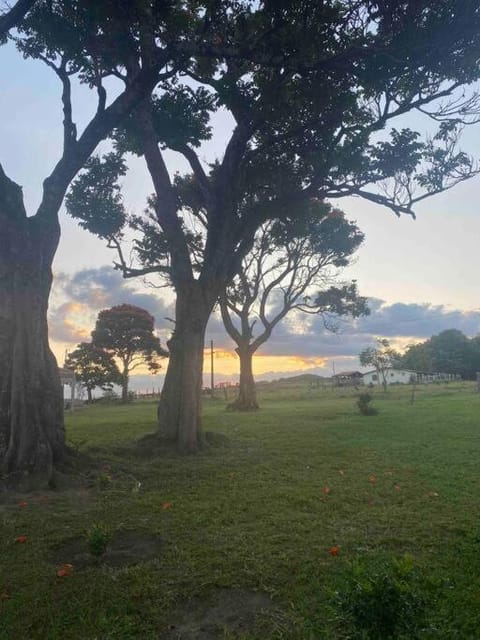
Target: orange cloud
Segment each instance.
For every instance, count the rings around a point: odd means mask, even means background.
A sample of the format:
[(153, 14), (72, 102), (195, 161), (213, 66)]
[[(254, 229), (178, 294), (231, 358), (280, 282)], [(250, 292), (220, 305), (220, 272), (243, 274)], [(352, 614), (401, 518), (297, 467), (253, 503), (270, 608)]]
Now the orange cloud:
[[(279, 373), (306, 370), (325, 367), (328, 362), (328, 358), (316, 357), (306, 357), (298, 355), (257, 355), (253, 357), (253, 370), (255, 375), (259, 375), (272, 372)], [(226, 375), (237, 374), (239, 371), (239, 361), (236, 353), (220, 350), (216, 350), (214, 354), (214, 370)], [(204, 369), (205, 373), (210, 373), (210, 351), (205, 351)]]

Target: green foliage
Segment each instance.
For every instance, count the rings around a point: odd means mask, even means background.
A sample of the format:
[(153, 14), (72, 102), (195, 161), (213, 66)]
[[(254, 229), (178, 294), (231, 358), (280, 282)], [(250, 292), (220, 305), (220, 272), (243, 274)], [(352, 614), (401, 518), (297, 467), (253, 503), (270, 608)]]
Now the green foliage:
[(410, 640), (417, 638), (424, 625), (425, 596), (422, 592), (422, 584), (419, 572), (415, 569), (412, 556), (406, 554), (403, 558), (389, 562), (373, 562), (368, 566), (364, 561), (353, 564), (350, 583), (338, 596), (339, 607), (352, 623), (357, 632), (357, 637), (372, 640), (384, 640), (388, 638), (402, 638)]
[(475, 379), (477, 371), (480, 371), (480, 340), (478, 336), (470, 339), (457, 329), (447, 329), (419, 344), (409, 345), (400, 360), (402, 366), (417, 371), (446, 373), (458, 375), (465, 379)]
[(378, 410), (370, 405), (373, 398), (369, 393), (365, 392), (360, 394), (357, 401), (357, 405), (361, 414), (364, 415), (378, 415)]
[(85, 537), (88, 549), (91, 555), (98, 559), (106, 553), (108, 546), (112, 539), (112, 534), (110, 529), (106, 525), (95, 523), (85, 532)]
[(105, 155), (101, 158), (96, 156), (91, 157), (85, 164), (85, 168), (73, 183), (65, 200), (67, 213), (79, 221), (80, 226), (105, 239), (116, 237), (120, 239), (122, 230), (126, 223), (127, 217), (118, 180), (127, 173), (126, 164), (121, 156), (113, 152)]
[(99, 312), (95, 328), (92, 334), (92, 343), (119, 358), (128, 371), (144, 362), (152, 372), (156, 372), (160, 368), (159, 357), (165, 357), (168, 353), (160, 346), (160, 340), (153, 334), (154, 324), (154, 318), (145, 310), (134, 305), (122, 304)]
[(95, 387), (99, 387), (105, 390), (110, 389), (113, 384), (120, 384), (121, 380), (120, 372), (111, 355), (101, 348), (91, 343), (80, 343), (75, 350), (68, 354), (66, 361), (66, 367), (73, 369), (77, 378), (85, 387), (90, 393)]
[(423, 372), (433, 372), (432, 355), (430, 345), (430, 341), (427, 340), (426, 342), (408, 345), (405, 351), (401, 356), (400, 361), (401, 367), (414, 371)]

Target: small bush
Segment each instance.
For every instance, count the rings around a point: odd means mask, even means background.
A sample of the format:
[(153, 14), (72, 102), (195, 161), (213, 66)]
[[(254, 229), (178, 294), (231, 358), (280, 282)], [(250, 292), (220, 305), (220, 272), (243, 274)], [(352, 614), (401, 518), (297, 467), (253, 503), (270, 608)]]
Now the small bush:
[(364, 415), (378, 415), (378, 410), (370, 406), (370, 402), (373, 400), (372, 396), (368, 393), (361, 393), (357, 401), (357, 405), (361, 414)]
[(415, 569), (412, 557), (407, 555), (401, 559), (377, 564), (374, 568), (354, 565), (352, 580), (342, 593), (337, 594), (340, 608), (352, 624), (359, 638), (368, 638), (372, 640), (384, 640), (388, 638), (417, 638), (419, 633), (424, 627), (424, 611), (426, 603), (424, 598), (420, 593), (422, 586), (419, 573)]
[(86, 531), (85, 537), (90, 554), (95, 557), (98, 558), (104, 555), (112, 538), (112, 535), (110, 531), (105, 525), (99, 524), (93, 524), (87, 532)]

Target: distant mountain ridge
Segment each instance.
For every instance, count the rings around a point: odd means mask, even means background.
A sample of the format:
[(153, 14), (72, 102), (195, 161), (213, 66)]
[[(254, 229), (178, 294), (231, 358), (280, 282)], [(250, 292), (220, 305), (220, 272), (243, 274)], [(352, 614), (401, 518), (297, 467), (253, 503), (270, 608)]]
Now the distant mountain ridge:
[(288, 377), (284, 377), (269, 381), (264, 380), (256, 383), (259, 385), (270, 384), (295, 385), (303, 385), (308, 384), (317, 383), (321, 381), (325, 381), (330, 378), (326, 376), (322, 376), (315, 374), (307, 373), (305, 374), (300, 374), (296, 376)]

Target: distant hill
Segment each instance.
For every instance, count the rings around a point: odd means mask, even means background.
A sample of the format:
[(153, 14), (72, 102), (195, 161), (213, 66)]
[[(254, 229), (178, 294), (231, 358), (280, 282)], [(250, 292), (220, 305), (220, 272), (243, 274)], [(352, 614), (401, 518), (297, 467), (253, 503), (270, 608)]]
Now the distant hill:
[(266, 384), (270, 384), (284, 386), (303, 386), (320, 383), (330, 379), (327, 377), (314, 374), (307, 373), (305, 374), (301, 374), (296, 376), (280, 378), (275, 380), (269, 381), (263, 381), (256, 383), (261, 385)]

